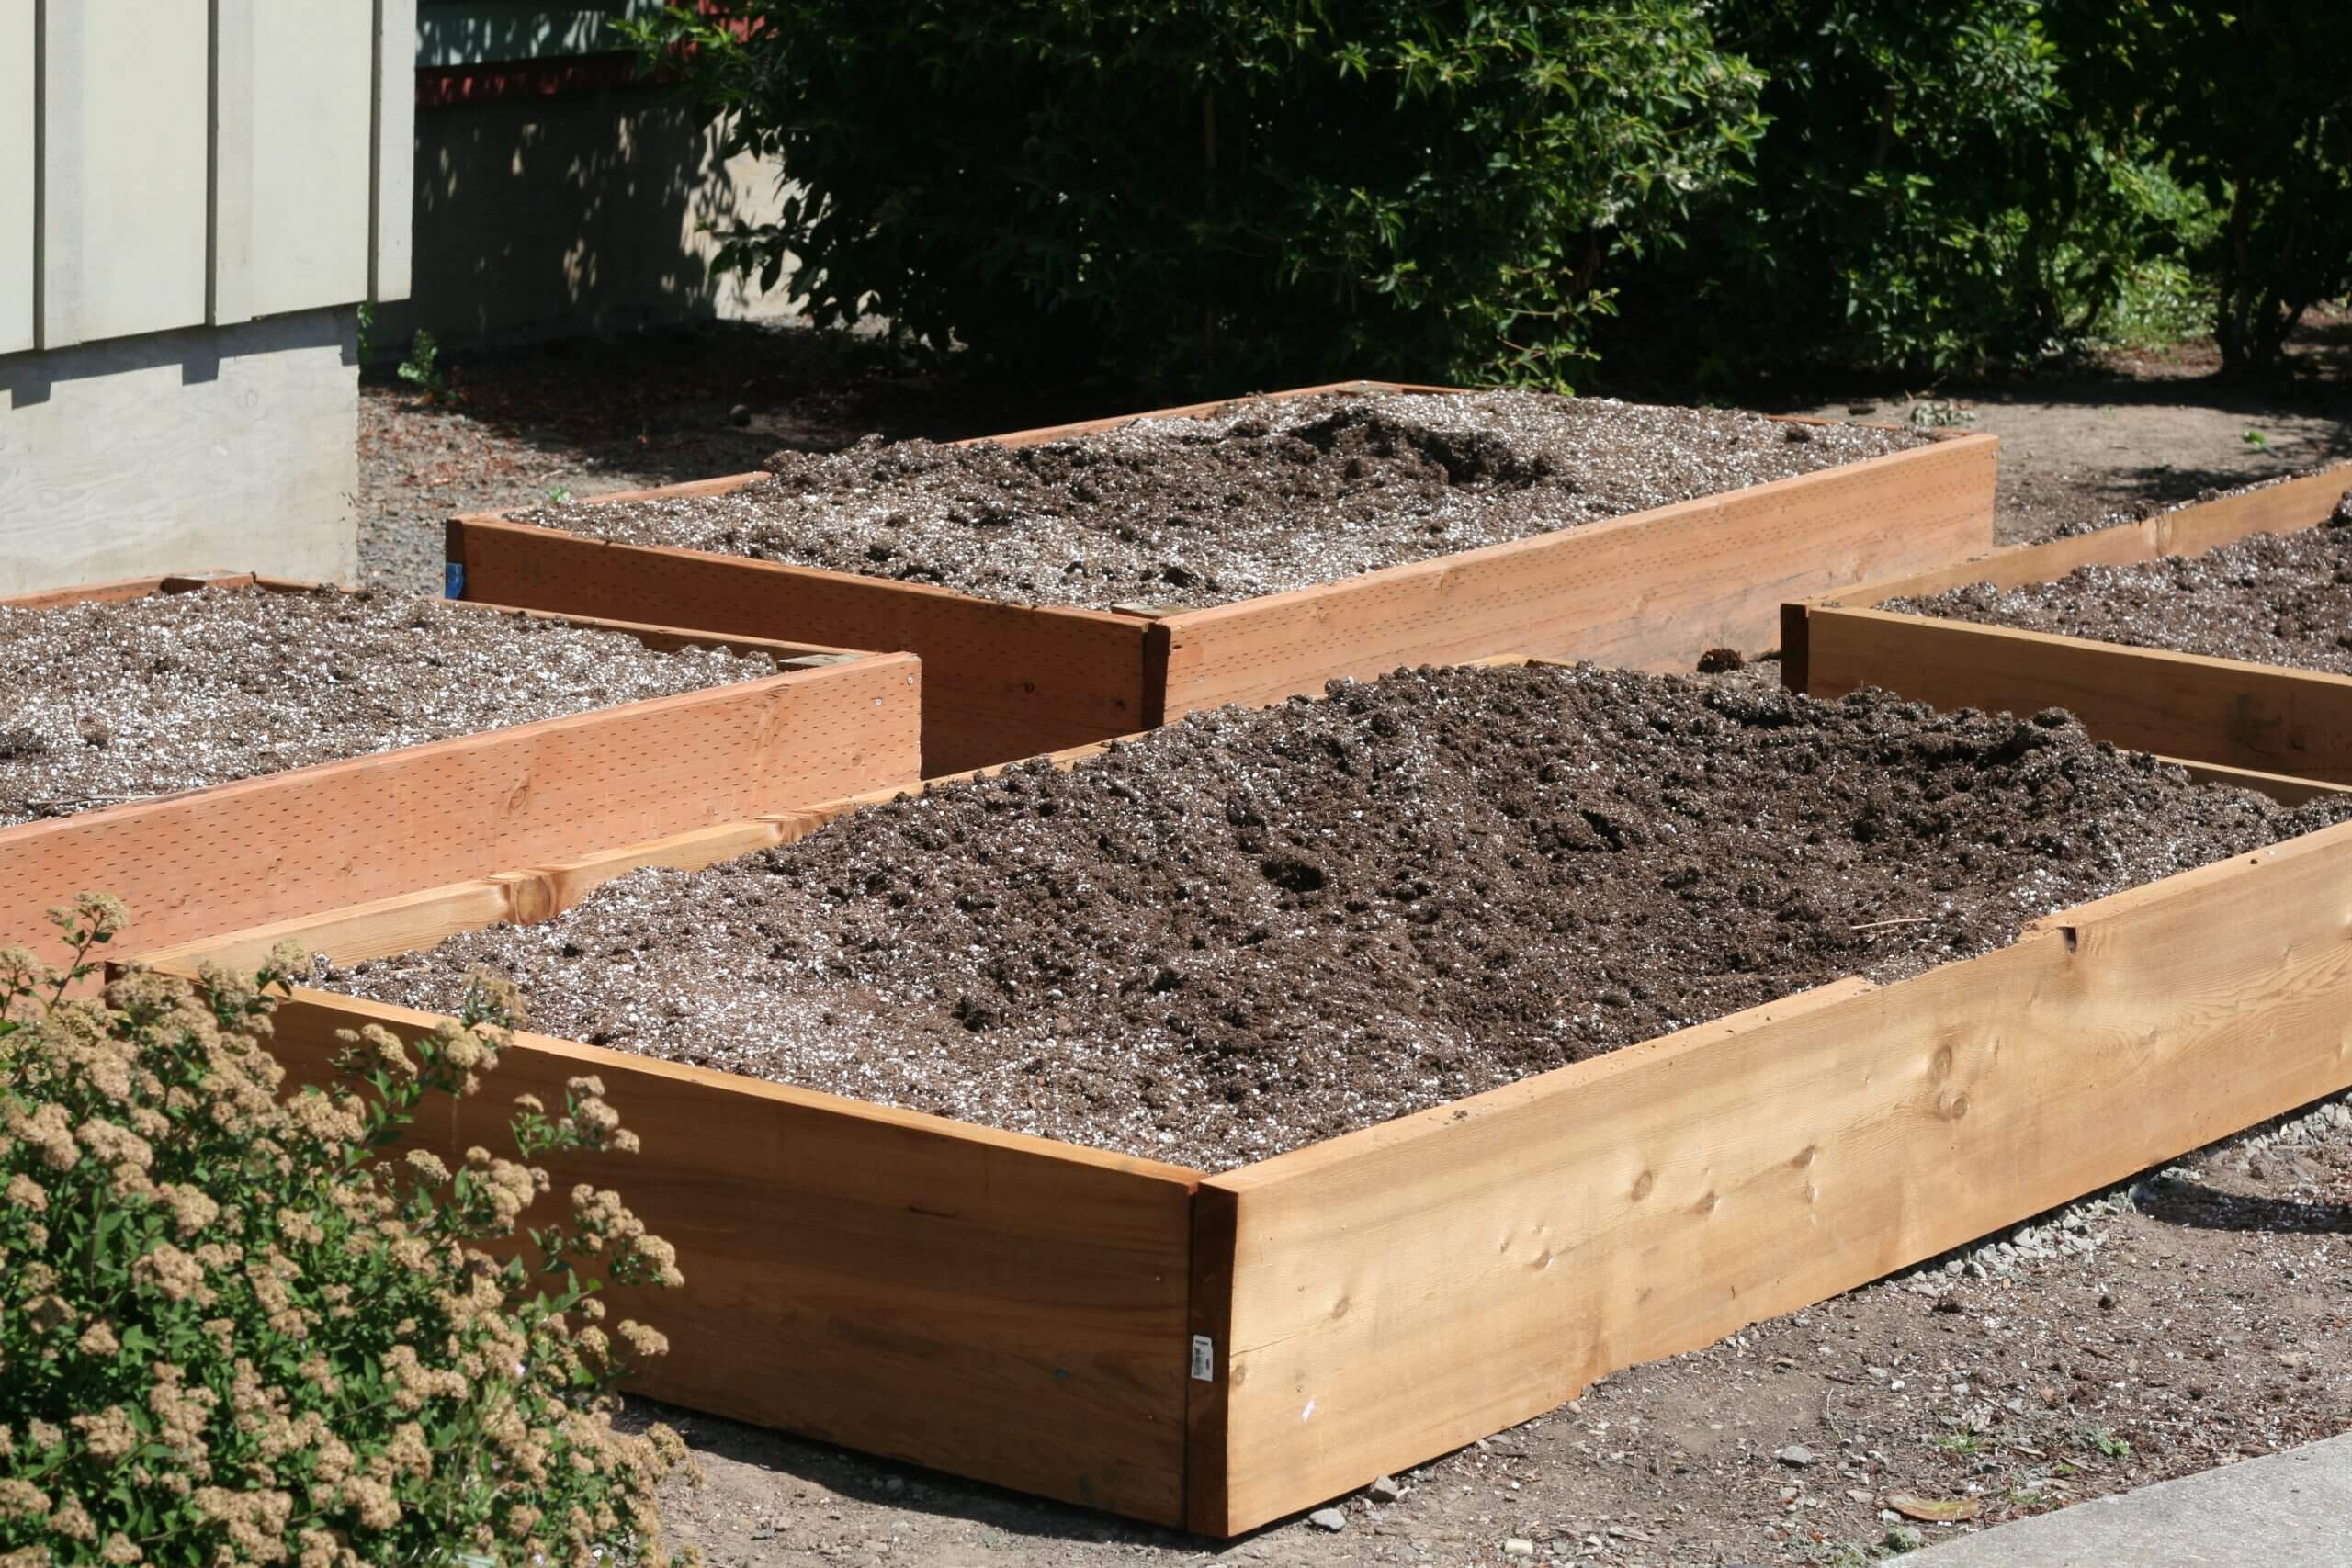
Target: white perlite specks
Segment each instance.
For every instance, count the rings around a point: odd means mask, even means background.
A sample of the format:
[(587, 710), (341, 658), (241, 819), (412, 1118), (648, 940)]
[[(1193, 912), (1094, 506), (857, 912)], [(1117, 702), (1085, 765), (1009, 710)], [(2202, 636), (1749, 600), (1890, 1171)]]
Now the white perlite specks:
[(1926, 434), (1855, 425), (1793, 423), (1734, 411), (1664, 407), (1521, 392), (1457, 395), (1330, 394), (1291, 400), (1234, 403), (1204, 417), (1142, 421), (1104, 433), (1023, 448), (873, 440), (835, 454), (777, 453), (768, 479), (731, 494), (536, 509), (520, 519), (626, 544), (671, 546), (931, 585), (1013, 603), (1108, 606), (1127, 602), (1196, 608), (1331, 581), (1376, 569), (1485, 547), (1893, 453), (1931, 440)]
[(0, 827), (430, 741), (773, 674), (772, 661), (712, 649), (658, 654), (627, 635), (371, 590), (284, 592), (250, 589), (210, 590), (43, 609), (0, 608)]

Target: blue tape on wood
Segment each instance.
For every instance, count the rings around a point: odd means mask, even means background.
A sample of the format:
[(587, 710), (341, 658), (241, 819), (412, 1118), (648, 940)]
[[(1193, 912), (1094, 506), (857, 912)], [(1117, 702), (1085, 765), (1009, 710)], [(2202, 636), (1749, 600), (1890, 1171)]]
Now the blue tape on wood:
[(465, 568), (461, 562), (445, 562), (445, 596), (451, 600), (462, 600), (465, 593)]

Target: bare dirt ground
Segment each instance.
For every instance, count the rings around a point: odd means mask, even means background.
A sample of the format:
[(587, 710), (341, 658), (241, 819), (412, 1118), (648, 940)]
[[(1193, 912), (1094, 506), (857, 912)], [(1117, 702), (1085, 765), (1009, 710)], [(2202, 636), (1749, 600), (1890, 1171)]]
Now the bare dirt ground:
[[(1230, 1542), (1206, 1541), (683, 1412), (665, 1412), (698, 1451), (706, 1483), (667, 1499), (673, 1530), (719, 1564), (910, 1564), (926, 1568), (1079, 1568), (1202, 1560), (1274, 1564), (1588, 1562), (1623, 1568), (1863, 1563), (1944, 1536), (2352, 1428), (2352, 1108), (2338, 1102), (2267, 1147), (2241, 1141), (1923, 1271), (1874, 1285), (1688, 1355), (1618, 1374), (1547, 1416), (1395, 1478), (1396, 1499), (1341, 1498), (1338, 1530), (1296, 1518)], [(1102, 413), (1080, 395), (974, 393), (790, 329), (717, 327), (618, 344), (459, 364), (456, 402), (430, 405), (397, 383), (371, 381), (362, 397), (363, 562), (370, 577), (429, 589), (440, 581), (440, 521), (447, 513), (745, 470), (780, 445), (826, 450), (870, 431), (953, 438)], [(2099, 515), (2352, 457), (2352, 322), (2332, 318), (2302, 334), (2296, 376), (2263, 386), (2222, 379), (2199, 346), (1993, 384), (1820, 387), (1753, 405), (1894, 423), (1945, 421), (2002, 435), (2001, 537), (2031, 539)]]
[(2279, 477), (2352, 457), (2352, 316), (2332, 312), (2301, 332), (2293, 346), (2293, 376), (2264, 383), (2223, 378), (2210, 344), (2190, 344), (2168, 351), (2112, 357), (2096, 367), (2064, 374), (2024, 376), (2003, 381), (1820, 391), (1762, 405), (1768, 411), (1892, 423), (1927, 423), (1995, 434), (2002, 440), (1996, 530), (2002, 543), (2038, 540), (2111, 513), (2189, 501), (2201, 492)]

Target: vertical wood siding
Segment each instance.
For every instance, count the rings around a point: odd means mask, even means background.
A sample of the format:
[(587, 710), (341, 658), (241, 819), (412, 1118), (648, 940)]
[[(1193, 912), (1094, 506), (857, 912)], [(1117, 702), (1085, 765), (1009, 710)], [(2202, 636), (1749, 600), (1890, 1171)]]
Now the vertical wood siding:
[(34, 40), (36, 14), (35, 0), (0, 0), (0, 355), (31, 348), (35, 340), (34, 302), (34, 220), (37, 186), (34, 101), (36, 87)]
[(0, 0), (0, 355), (405, 295), (414, 0)]

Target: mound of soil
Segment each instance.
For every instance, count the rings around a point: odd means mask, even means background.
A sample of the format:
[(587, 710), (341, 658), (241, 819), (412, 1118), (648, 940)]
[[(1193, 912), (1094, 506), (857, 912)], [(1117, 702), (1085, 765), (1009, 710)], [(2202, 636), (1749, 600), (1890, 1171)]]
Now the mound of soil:
[(2197, 556), (2166, 558), (2130, 565), (2083, 567), (2054, 581), (2004, 590), (1985, 581), (1931, 597), (1889, 601), (1884, 609), (2116, 643), (2352, 675), (2352, 491), (2323, 526), (2283, 535), (2256, 535)]
[(323, 977), (338, 988), (391, 1002), (454, 1011), (477, 964), (519, 981), (539, 1031), (983, 1122), (1221, 1170), (1857, 973), (1885, 980), (2005, 944), (2039, 915), (2297, 834), (2352, 812), (2344, 796), (2291, 811), (2250, 793), (2193, 786), (2180, 771), (2091, 741), (2069, 717), (1944, 715), (1874, 693), (1840, 701), (1583, 668), (1414, 671), (1268, 711), (1201, 714), (1066, 773), (1035, 764), (858, 813), (797, 844), (693, 874), (650, 870), (617, 881), (547, 926), (498, 928)]
[(837, 454), (776, 453), (769, 479), (730, 495), (531, 509), (520, 519), (628, 544), (673, 546), (931, 584), (1007, 602), (1104, 605), (1134, 602), (1197, 608), (1306, 586), (1849, 463), (1921, 444), (1927, 434), (1860, 426), (1792, 424), (1748, 413), (1520, 393), (1464, 396), (1335, 394), (1287, 401), (1236, 403), (1205, 417), (1142, 421), (1110, 432), (1025, 448), (870, 440)]
[(10, 694), (0, 718), (0, 826), (755, 678), (774, 672), (771, 660), (708, 649), (658, 654), (623, 634), (452, 605), (444, 601), (364, 589), (353, 593), (207, 589), (190, 592), (41, 610), (0, 606), (0, 690)]

